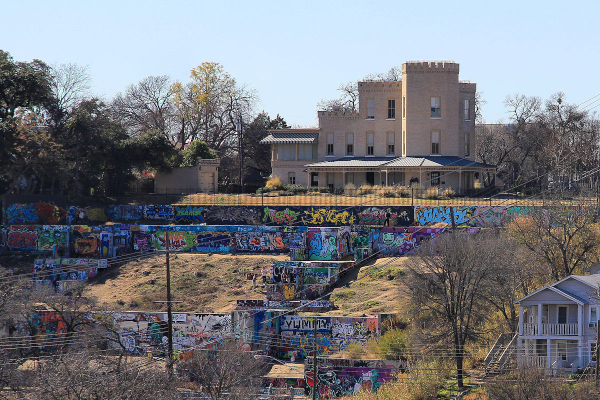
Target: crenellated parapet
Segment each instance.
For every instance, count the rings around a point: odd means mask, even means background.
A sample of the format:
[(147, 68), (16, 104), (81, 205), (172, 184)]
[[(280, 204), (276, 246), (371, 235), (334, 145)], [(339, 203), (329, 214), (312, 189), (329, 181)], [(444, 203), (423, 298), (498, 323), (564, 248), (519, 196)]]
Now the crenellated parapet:
[(455, 62), (451, 61), (408, 61), (402, 65), (402, 73), (420, 72), (421, 73), (452, 73), (459, 74), (459, 64)]

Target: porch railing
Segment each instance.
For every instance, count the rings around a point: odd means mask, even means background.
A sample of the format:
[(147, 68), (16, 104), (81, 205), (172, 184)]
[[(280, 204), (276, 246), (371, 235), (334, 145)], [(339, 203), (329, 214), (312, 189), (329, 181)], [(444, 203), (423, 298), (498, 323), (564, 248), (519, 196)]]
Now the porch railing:
[(529, 367), (542, 368), (547, 368), (547, 356), (527, 355), (526, 355), (522, 357), (522, 362), (523, 366)]
[(572, 336), (578, 335), (578, 323), (570, 323), (568, 324), (542, 324), (542, 335)]
[(523, 326), (523, 335), (528, 336), (533, 336), (538, 335), (538, 325), (534, 323), (524, 323)]

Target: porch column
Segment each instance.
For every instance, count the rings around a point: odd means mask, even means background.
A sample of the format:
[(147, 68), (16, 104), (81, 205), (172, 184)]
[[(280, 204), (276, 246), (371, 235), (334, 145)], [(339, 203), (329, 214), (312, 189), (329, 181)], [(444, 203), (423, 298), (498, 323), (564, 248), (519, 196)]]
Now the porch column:
[(311, 187), (312, 185), (311, 177), (311, 173), (307, 168), (307, 177), (308, 175), (307, 184), (307, 188)]
[(578, 360), (576, 364), (576, 367), (583, 366), (587, 364), (583, 362), (583, 352), (582, 345), (583, 345), (582, 341), (582, 337), (580, 336), (578, 340)]
[(342, 171), (342, 176), (343, 178), (342, 183), (342, 187), (345, 187), (346, 183), (346, 171), (344, 171), (346, 170)]
[(419, 171), (419, 184), (423, 186), (424, 186), (424, 184), (422, 180), (422, 169), (420, 166)]
[(538, 319), (537, 324), (538, 330), (537, 335), (541, 335), (543, 334), (542, 327), (542, 313), (543, 307), (541, 303), (538, 303)]
[(524, 354), (522, 340), (520, 336), (518, 336), (517, 339), (517, 364), (518, 366), (522, 366), (522, 357)]
[(458, 174), (458, 186), (459, 194), (462, 189), (462, 172), (460, 168), (459, 167)]
[(549, 370), (552, 366), (551, 351), (551, 339), (547, 339), (547, 367)]
[(519, 305), (519, 318), (518, 322), (519, 336), (523, 336), (523, 311), (524, 307), (521, 305)]
[(577, 319), (578, 325), (578, 331), (577, 335), (581, 337), (583, 334), (583, 306), (580, 304), (578, 304), (578, 315)]
[(388, 179), (388, 170), (385, 170), (385, 182), (386, 186), (389, 186)]

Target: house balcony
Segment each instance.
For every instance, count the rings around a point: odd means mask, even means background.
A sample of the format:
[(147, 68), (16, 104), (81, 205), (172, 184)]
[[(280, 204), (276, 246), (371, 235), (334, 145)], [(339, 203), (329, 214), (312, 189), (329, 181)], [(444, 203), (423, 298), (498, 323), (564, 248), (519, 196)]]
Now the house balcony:
[(578, 336), (579, 334), (578, 323), (554, 324), (549, 324), (545, 323), (541, 324), (541, 334), (539, 331), (539, 325), (535, 323), (523, 323), (523, 336)]

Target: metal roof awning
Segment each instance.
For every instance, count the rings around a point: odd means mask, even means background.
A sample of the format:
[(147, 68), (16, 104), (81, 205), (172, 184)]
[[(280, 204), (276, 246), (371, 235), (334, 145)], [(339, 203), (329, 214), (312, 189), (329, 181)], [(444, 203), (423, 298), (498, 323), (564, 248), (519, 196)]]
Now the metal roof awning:
[(317, 132), (269, 132), (271, 133), (259, 142), (262, 144), (292, 144), (296, 143), (301, 144), (309, 144), (318, 143), (318, 139), (319, 133)]
[(273, 366), (268, 374), (264, 375), (264, 378), (275, 379), (305, 379), (305, 373), (304, 375), (305, 368), (304, 364), (296, 363), (287, 363), (284, 365), (279, 365), (277, 364)]

